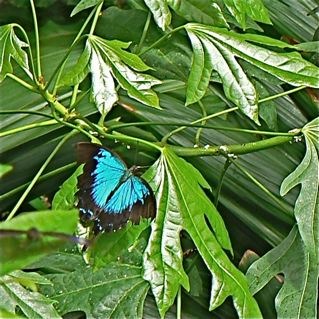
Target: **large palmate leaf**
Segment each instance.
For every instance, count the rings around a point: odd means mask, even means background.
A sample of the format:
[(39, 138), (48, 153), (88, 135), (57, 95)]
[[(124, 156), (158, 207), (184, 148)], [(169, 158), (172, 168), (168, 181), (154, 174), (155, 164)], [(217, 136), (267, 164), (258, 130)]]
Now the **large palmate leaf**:
[(305, 126), (302, 130), (306, 143), (306, 153), (302, 161), (296, 169), (290, 175), (286, 177), (281, 186), (281, 195), (284, 195), (293, 188), (299, 184), (301, 184), (300, 192), (295, 204), (294, 213), (298, 224), (298, 228), (302, 239), (308, 252), (317, 257), (319, 262), (318, 251), (319, 253), (319, 182), (318, 178), (319, 174), (319, 160), (318, 156), (319, 148), (318, 144), (319, 134), (319, 118), (317, 118), (305, 125)]
[(286, 43), (262, 36), (245, 34), (241, 35), (234, 32), (223, 29), (206, 26), (198, 24), (190, 23), (185, 26), (193, 47), (193, 61), (188, 83), (186, 103), (188, 104), (197, 102), (204, 94), (209, 82), (208, 75), (212, 69), (216, 70), (221, 78), (226, 96), (233, 102), (249, 117), (258, 123), (257, 93), (253, 85), (243, 69), (237, 61), (238, 57), (250, 63), (256, 67), (292, 85), (305, 85), (315, 87), (319, 87), (319, 69), (314, 65), (302, 58), (300, 54), (296, 52), (284, 53), (278, 53), (267, 48), (258, 46), (249, 42), (261, 44), (264, 46), (273, 46), (282, 48), (289, 47)]
[[(110, 263), (98, 270), (94, 271), (92, 267), (83, 267), (81, 263), (79, 268), (71, 272), (48, 275), (47, 278), (52, 282), (53, 286), (43, 286), (42, 292), (50, 298), (57, 302), (57, 309), (61, 315), (74, 311), (84, 311), (88, 318), (142, 318), (144, 300), (150, 285), (143, 279), (141, 274), (142, 270), (140, 265), (141, 261), (141, 249), (145, 247), (145, 241), (143, 247), (139, 247), (132, 252), (127, 252), (123, 255), (119, 256), (119, 262), (115, 263)], [(135, 255), (131, 257), (128, 255)]]
[(187, 29), (188, 34), (193, 46), (193, 60), (191, 70), (188, 81), (186, 103), (187, 104), (195, 103), (203, 97), (206, 92), (209, 83), (212, 70), (215, 69), (218, 73), (223, 83), (226, 96), (232, 101), (249, 117), (258, 123), (257, 92), (249, 79), (230, 51), (218, 43), (215, 43), (203, 34), (202, 35)]
[(280, 244), (254, 263), (248, 270), (247, 275), (251, 292), (254, 294), (266, 285), (272, 278), (278, 274), (284, 274), (284, 283), (277, 296), (275, 302), (278, 318), (294, 318), (298, 319), (309, 318), (317, 318), (317, 312), (318, 282), (318, 275), (319, 267), (315, 257), (309, 253), (303, 243), (299, 233), (297, 227), (294, 227), (286, 238)]
[(189, 289), (188, 279), (182, 267), (182, 253), (179, 236), (182, 229), (188, 232), (211, 273), (213, 277), (211, 290), (210, 309), (214, 309), (223, 303), (228, 296), (232, 296), (234, 304), (240, 318), (256, 318), (261, 317), (257, 304), (249, 292), (248, 285), (244, 276), (229, 260), (223, 249), (231, 250), (230, 242), (223, 221), (201, 187), (210, 188), (201, 174), (192, 166), (182, 159), (178, 157), (168, 149), (164, 149), (161, 158), (155, 163), (153, 169), (158, 172), (153, 181), (158, 204), (158, 215), (153, 227), (149, 243), (144, 255), (144, 276), (150, 283), (162, 317), (174, 301), (179, 285), (183, 285), (185, 289)]
[(73, 85), (79, 83), (91, 72), (92, 76), (92, 97), (97, 107), (101, 114), (107, 114), (118, 99), (118, 96), (114, 79), (116, 79), (119, 85), (133, 98), (147, 105), (158, 107), (159, 103), (157, 95), (151, 88), (151, 87), (162, 82), (149, 75), (140, 73), (149, 69), (149, 68), (138, 56), (124, 50), (128, 48), (129, 44), (116, 40), (109, 41), (93, 35), (88, 38), (84, 49), (75, 67), (70, 70), (60, 81), (60, 85)]
[(10, 24), (8, 25), (0, 26), (0, 82), (2, 82), (8, 73), (12, 73), (13, 70), (11, 62), (12, 57), (23, 69), (27, 70), (29, 69), (28, 62), (28, 58), (26, 53), (23, 49), (23, 47), (27, 47), (28, 45), (19, 39), (14, 31), (15, 24)]

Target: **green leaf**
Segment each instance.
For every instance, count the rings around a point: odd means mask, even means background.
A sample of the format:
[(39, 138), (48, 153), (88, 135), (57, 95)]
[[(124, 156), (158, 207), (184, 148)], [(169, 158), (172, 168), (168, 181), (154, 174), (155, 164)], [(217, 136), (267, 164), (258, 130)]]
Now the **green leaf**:
[(268, 11), (264, 5), (262, 0), (225, 0), (224, 3), (233, 16), (234, 16), (243, 29), (247, 28), (246, 27), (247, 17), (249, 17), (256, 21), (264, 23), (271, 24), (271, 21), (269, 17)]
[[(319, 68), (302, 58), (299, 52), (278, 53), (269, 49), (249, 43), (250, 36), (253, 42), (255, 42), (257, 38), (260, 44), (269, 45), (269, 43), (275, 43), (274, 40), (268, 40), (264, 37), (247, 34), (244, 37), (234, 32), (223, 29), (200, 25), (191, 23), (186, 25), (186, 29), (197, 33), (199, 37), (204, 34), (209, 37), (211, 42), (216, 43), (231, 52), (231, 54), (244, 60), (267, 72), (288, 83), (295, 86), (304, 85), (314, 87), (319, 87), (319, 83), (318, 79), (319, 75)], [(246, 41), (242, 41), (245, 37)]]
[[(277, 108), (275, 102), (272, 100), (268, 100), (270, 101), (266, 101), (259, 104), (259, 116), (264, 120), (267, 125), (272, 131), (276, 131), (278, 130), (277, 117)], [(257, 80), (254, 79), (252, 83), (254, 84), (257, 90), (259, 98), (262, 99), (270, 96), (271, 94), (267, 88), (260, 80), (256, 79)]]
[(302, 239), (308, 252), (315, 256), (319, 259), (319, 218), (318, 214), (319, 210), (319, 198), (318, 194), (319, 184), (318, 176), (319, 170), (318, 147), (319, 129), (319, 118), (317, 118), (305, 125), (305, 126), (302, 130), (306, 143), (306, 153), (302, 161), (296, 169), (291, 174), (286, 177), (281, 186), (280, 193), (283, 196), (293, 188), (299, 184), (301, 184), (300, 192), (295, 204), (294, 213), (298, 224), (298, 228)]
[(87, 41), (84, 49), (77, 62), (76, 61), (76, 65), (69, 70), (64, 73), (63, 74), (58, 83), (59, 87), (64, 86), (72, 86), (80, 83), (85, 79), (88, 74), (90, 70), (90, 63), (91, 51), (91, 47)]
[(13, 166), (8, 164), (0, 164), (0, 178), (1, 178), (6, 174), (13, 170)]
[(84, 10), (97, 5), (98, 4), (104, 0), (81, 0), (72, 11), (70, 15), (72, 17), (78, 13)]
[[(127, 90), (129, 96), (147, 105), (155, 107), (159, 106), (158, 98), (155, 92), (151, 90), (152, 86), (162, 82), (149, 75), (136, 72), (131, 69), (142, 70), (148, 67), (140, 60), (140, 58), (122, 50), (119, 46), (119, 44), (124, 45), (119, 41), (108, 41), (92, 35), (89, 40), (96, 56), (95, 61), (91, 61), (91, 67), (92, 77), (93, 79), (96, 73), (96, 79), (93, 83), (93, 95), (98, 96), (103, 89), (105, 90), (104, 94), (109, 94), (113, 91), (113, 87), (106, 90), (106, 85), (110, 85), (110, 81), (113, 81), (112, 76), (116, 78), (122, 88)], [(125, 57), (123, 62), (120, 57)], [(128, 62), (129, 66), (124, 62), (124, 61)], [(111, 101), (115, 100), (115, 96), (111, 100)], [(103, 97), (101, 99), (103, 102)]]
[[(207, 197), (202, 188), (210, 188), (200, 173), (192, 166), (182, 159), (178, 157), (168, 149), (163, 149), (161, 158), (154, 165), (149, 175), (157, 173), (153, 178), (154, 188), (158, 190), (156, 194), (158, 206), (156, 221), (152, 226), (152, 233), (144, 255), (144, 278), (150, 282), (161, 316), (163, 316), (169, 307), (173, 303), (180, 283), (187, 289), (189, 289), (187, 277), (182, 266), (182, 254), (179, 235), (182, 229), (188, 232), (196, 247), (213, 276), (210, 305), (210, 310), (214, 309), (223, 303), (228, 296), (233, 297), (235, 307), (240, 318), (260, 318), (260, 313), (257, 304), (250, 294), (245, 277), (229, 260), (222, 248), (231, 250), (228, 234), (222, 219), (213, 205)], [(213, 230), (213, 233), (206, 221), (206, 217)]]
[(70, 209), (74, 208), (75, 199), (75, 195), (77, 191), (77, 177), (82, 174), (83, 170), (83, 165), (80, 165), (75, 171), (62, 185), (59, 190), (55, 195), (52, 201), (52, 210), (70, 210)]
[(94, 267), (100, 268), (112, 262), (120, 261), (120, 256), (125, 254), (125, 252), (129, 251), (136, 245), (136, 241), (144, 230), (149, 226), (149, 220), (142, 220), (139, 225), (132, 225), (132, 223), (128, 223), (125, 227), (115, 232), (106, 232), (100, 235), (96, 240), (93, 247), (90, 251), (90, 257), (92, 258)]
[(193, 61), (187, 88), (187, 104), (197, 102), (207, 89), (212, 71), (212, 68), (216, 70), (221, 78), (226, 96), (237, 105), (243, 113), (258, 123), (257, 95), (254, 87), (237, 61), (230, 50), (211, 38), (206, 36), (202, 33), (197, 32), (193, 32), (193, 28), (187, 29), (188, 34), (192, 43), (193, 48), (195, 48), (193, 55)]
[(215, 3), (209, 0), (182, 0), (184, 1), (176, 0), (167, 0), (168, 5), (179, 15), (186, 19), (187, 21), (194, 22), (221, 27), (228, 27), (228, 24), (219, 6)]
[(319, 48), (319, 41), (313, 41), (309, 42), (305, 42), (297, 44), (294, 47), (298, 49), (299, 50), (307, 52), (318, 52)]
[(42, 289), (43, 293), (57, 302), (57, 308), (59, 313), (63, 315), (69, 312), (76, 311), (84, 311), (87, 318), (141, 318), (143, 313), (143, 303), (150, 285), (141, 277), (141, 267), (130, 264), (111, 263), (101, 269), (94, 271), (91, 267), (64, 274), (47, 275), (54, 286), (44, 286)]
[(0, 301), (0, 308), (4, 309), (14, 314), (17, 306), (18, 306), (27, 318), (61, 318), (60, 316), (53, 306), (54, 301), (49, 299), (43, 295), (37, 292), (31, 291), (27, 289), (18, 282), (14, 276), (7, 275), (0, 278), (0, 296), (2, 297)]
[(171, 22), (171, 14), (169, 8), (167, 4), (167, 1), (159, 0), (144, 0), (145, 3), (148, 7), (152, 13), (155, 21), (158, 26), (164, 31), (167, 30), (167, 29)]
[(8, 73), (12, 73), (13, 71), (11, 60), (12, 57), (23, 69), (27, 70), (29, 69), (28, 62), (28, 57), (26, 53), (22, 48), (29, 46), (20, 40), (16, 35), (14, 31), (14, 27), (13, 23), (8, 25), (0, 26), (0, 83), (2, 82)]
[[(0, 276), (16, 269), (20, 269), (37, 260), (49, 252), (57, 250), (60, 247), (66, 244), (65, 240), (59, 239), (49, 236), (42, 236), (36, 239), (29, 238), (25, 235), (8, 234), (5, 236), (0, 236), (0, 243), (1, 250), (0, 257)], [(12, 219), (12, 220), (0, 223), (0, 230), (28, 230), (32, 228), (35, 228), (40, 231), (60, 232), (72, 235), (76, 228), (78, 221), (78, 210), (72, 210), (70, 211), (42, 211), (22, 214)]]
[(190, 39), (192, 46), (193, 50), (193, 54), (192, 63), (188, 80), (187, 86), (186, 105), (190, 104), (195, 103), (201, 99), (205, 94), (210, 80), (213, 67), (213, 62), (210, 57), (208, 53), (204, 48), (202, 43), (195, 33), (188, 31), (188, 35)]
[(298, 319), (309, 318), (317, 318), (318, 277), (318, 272), (319, 268), (318, 263), (307, 250), (304, 245), (298, 232), (297, 227), (294, 227), (286, 238), (280, 244), (258, 260), (249, 268), (246, 275), (249, 282), (251, 292), (254, 294), (267, 284), (275, 275), (283, 273), (285, 278), (283, 285), (276, 298), (276, 307), (278, 318), (294, 318)]
[(35, 290), (38, 288), (33, 289), (35, 283), (36, 284), (43, 284), (41, 285), (51, 284), (51, 282), (47, 279), (38, 273), (36, 272), (27, 272), (19, 270), (17, 270), (10, 273), (10, 276), (14, 278), (21, 284), (25, 287), (32, 289), (30, 290)]
[(100, 113), (103, 115), (107, 114), (111, 109), (115, 102), (117, 102), (118, 98), (117, 92), (115, 86), (114, 80), (112, 75), (110, 66), (104, 61), (100, 53), (96, 50), (92, 49), (90, 64), (90, 69), (92, 76), (92, 97)]

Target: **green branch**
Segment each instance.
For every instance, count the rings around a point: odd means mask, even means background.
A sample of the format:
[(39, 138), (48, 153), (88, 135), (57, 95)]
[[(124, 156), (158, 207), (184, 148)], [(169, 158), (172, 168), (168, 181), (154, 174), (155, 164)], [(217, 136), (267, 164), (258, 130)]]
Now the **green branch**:
[(8, 73), (7, 76), (8, 77), (12, 79), (27, 89), (33, 92), (38, 93), (39, 93), (39, 90), (37, 88), (30, 84), (26, 82), (20, 78), (11, 73)]
[(30, 2), (32, 13), (33, 18), (35, 35), (36, 49), (36, 54), (37, 72), (37, 78), (34, 79), (37, 83), (40, 78), (41, 78), (42, 74), (41, 66), (40, 53), (40, 49), (39, 32), (37, 19), (35, 7), (34, 2), (33, 0), (30, 0)]
[(190, 147), (186, 147), (176, 146), (170, 145), (169, 147), (178, 155), (183, 157), (206, 156), (214, 156), (225, 155), (225, 156), (246, 154), (270, 148), (293, 141), (297, 134), (290, 136), (278, 136), (271, 138), (259, 141), (246, 143), (242, 144), (237, 144), (217, 146), (211, 146), (207, 145), (204, 147), (196, 147), (198, 148)]
[(24, 131), (31, 129), (40, 127), (49, 126), (56, 124), (57, 124), (57, 121), (55, 120), (48, 120), (46, 121), (34, 123), (20, 127), (9, 130), (4, 132), (0, 132), (0, 137), (2, 137), (10, 135)]

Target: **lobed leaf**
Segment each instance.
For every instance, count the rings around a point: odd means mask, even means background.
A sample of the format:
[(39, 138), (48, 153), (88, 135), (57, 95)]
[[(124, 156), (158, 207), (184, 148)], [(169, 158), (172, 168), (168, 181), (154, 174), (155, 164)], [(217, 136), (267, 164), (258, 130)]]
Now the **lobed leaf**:
[(59, 313), (63, 315), (69, 312), (76, 311), (84, 311), (88, 318), (141, 318), (143, 311), (143, 304), (149, 287), (147, 282), (145, 282), (141, 276), (141, 267), (133, 265), (116, 263), (111, 263), (101, 269), (94, 271), (91, 267), (74, 271), (66, 274), (56, 274), (47, 276), (54, 286), (46, 286), (42, 288), (43, 293), (57, 302), (57, 308)]
[(301, 184), (300, 192), (295, 204), (294, 213), (298, 224), (298, 228), (302, 239), (308, 252), (319, 259), (319, 218), (318, 214), (319, 210), (319, 182), (318, 178), (319, 174), (319, 162), (318, 155), (319, 149), (318, 145), (319, 131), (319, 118), (317, 118), (305, 125), (305, 126), (302, 130), (306, 143), (306, 153), (302, 161), (292, 173), (286, 177), (281, 186), (280, 193), (283, 196), (293, 188), (299, 184)]
[(28, 70), (29, 68), (28, 61), (28, 57), (26, 53), (23, 49), (23, 47), (27, 47), (28, 45), (19, 39), (16, 35), (14, 31), (14, 24), (7, 24), (9, 25), (0, 26), (0, 83), (2, 82), (8, 73), (12, 73), (13, 70), (11, 62), (12, 57), (23, 69)]
[(205, 94), (210, 78), (213, 69), (217, 71), (223, 83), (225, 93), (227, 97), (237, 105), (243, 113), (258, 123), (258, 116), (257, 95), (253, 85), (232, 54), (230, 50), (211, 38), (193, 31), (187, 29), (194, 50), (193, 57), (193, 61), (187, 87), (187, 104), (196, 102)]
[(317, 316), (318, 280), (318, 276), (319, 268), (318, 263), (312, 255), (307, 250), (303, 243), (299, 233), (297, 227), (294, 227), (286, 238), (277, 246), (251, 265), (246, 274), (249, 284), (251, 292), (254, 294), (267, 284), (272, 278), (278, 274), (284, 273), (284, 283), (275, 300), (277, 313), (278, 318), (294, 318), (298, 319), (307, 318), (316, 318)]
[[(319, 87), (319, 68), (302, 58), (299, 52), (279, 53), (263, 47), (257, 46), (248, 42), (250, 35), (246, 33), (245, 37), (246, 41), (243, 41), (243, 36), (237, 34), (237, 33), (223, 29), (200, 25), (191, 23), (193, 24), (187, 24), (186, 29), (190, 29), (194, 32), (207, 35), (224, 47), (231, 51), (233, 55), (238, 57), (256, 66), (261, 69), (294, 86), (304, 85), (314, 87)], [(261, 44), (268, 45), (275, 42), (272, 40), (265, 40), (265, 37), (260, 37), (259, 35), (258, 40)], [(256, 40), (256, 36), (251, 36), (252, 41)]]
[(147, 173), (151, 175), (147, 178), (153, 185), (153, 189), (157, 189), (156, 195), (157, 209), (156, 222), (152, 224), (152, 230), (150, 238), (144, 254), (144, 279), (149, 281), (160, 314), (162, 318), (174, 302), (177, 293), (181, 284), (186, 290), (190, 290), (188, 278), (183, 268), (183, 254), (180, 241), (180, 233), (182, 229), (182, 222), (180, 214), (176, 211), (177, 207), (174, 207), (174, 201), (170, 200), (174, 194), (170, 193), (170, 190), (165, 170), (164, 158), (160, 158)]
[[(150, 281), (151, 287), (162, 317), (174, 301), (179, 285), (183, 285), (185, 289), (189, 289), (189, 283), (182, 266), (182, 253), (179, 235), (182, 229), (188, 232), (199, 252), (213, 276), (210, 305), (210, 310), (214, 309), (224, 302), (228, 296), (232, 296), (235, 306), (240, 318), (261, 317), (257, 304), (250, 294), (247, 283), (244, 276), (229, 260), (222, 248), (232, 250), (224, 223), (214, 206), (203, 191), (202, 187), (209, 188), (209, 186), (200, 173), (192, 166), (177, 156), (168, 149), (163, 149), (161, 158), (154, 164), (153, 169), (157, 174), (153, 181), (157, 199), (158, 209), (156, 221), (153, 225), (150, 239), (144, 255), (144, 278)], [(210, 225), (207, 224), (206, 217), (208, 221)]]

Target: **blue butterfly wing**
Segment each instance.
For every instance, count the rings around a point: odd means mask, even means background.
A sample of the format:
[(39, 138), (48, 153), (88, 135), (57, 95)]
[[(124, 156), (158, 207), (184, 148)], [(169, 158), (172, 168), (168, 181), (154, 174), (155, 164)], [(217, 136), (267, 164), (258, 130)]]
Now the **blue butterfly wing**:
[(105, 206), (105, 210), (111, 213), (117, 214), (122, 212), (126, 210), (131, 210), (134, 204), (135, 204), (139, 201), (144, 205), (144, 198), (150, 195), (150, 190), (142, 180), (138, 177), (132, 175), (124, 182), (120, 186), (112, 196)]
[(154, 217), (156, 209), (155, 200), (152, 190), (147, 183), (143, 179), (133, 175), (117, 154), (99, 145), (91, 143), (78, 143), (77, 147), (78, 163), (85, 163), (83, 173), (78, 179), (78, 206), (82, 223), (87, 224), (92, 220), (94, 223), (94, 230), (97, 232), (104, 230), (117, 229), (129, 220), (138, 223), (141, 217)]
[(95, 169), (91, 173), (93, 180), (91, 190), (91, 194), (95, 204), (102, 209), (113, 191), (119, 186), (121, 180), (126, 173), (127, 168), (123, 162), (116, 156), (108, 150), (101, 147), (98, 152), (93, 158), (96, 162)]

